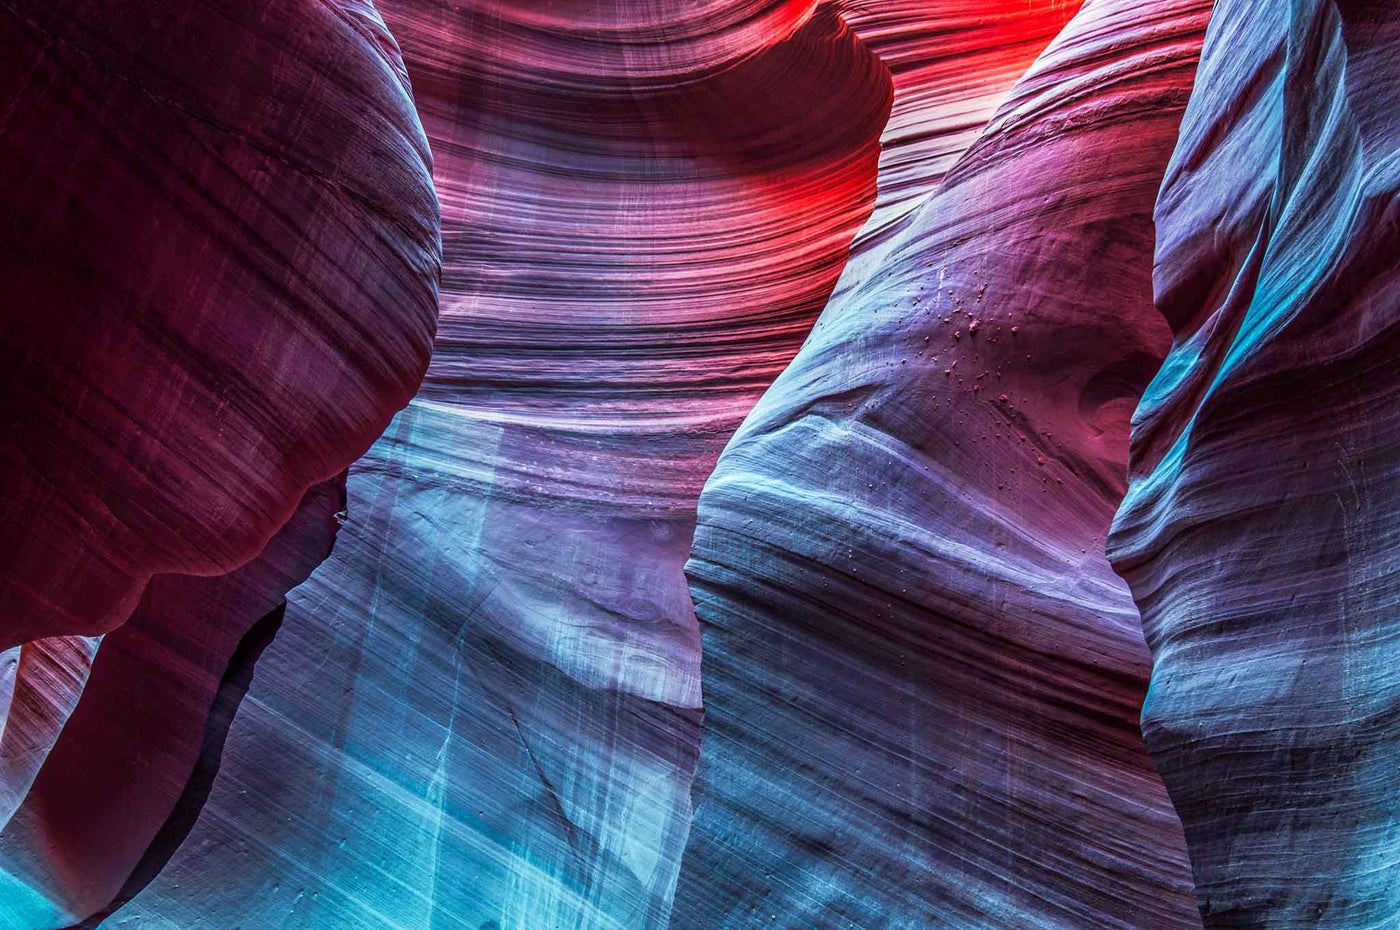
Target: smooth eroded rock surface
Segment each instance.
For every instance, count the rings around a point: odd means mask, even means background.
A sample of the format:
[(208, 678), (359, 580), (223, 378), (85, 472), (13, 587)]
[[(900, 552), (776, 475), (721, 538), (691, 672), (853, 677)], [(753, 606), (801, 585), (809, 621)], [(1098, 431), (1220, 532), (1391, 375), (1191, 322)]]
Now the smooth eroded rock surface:
[(0, 747), (0, 831), (20, 804), (82, 694), (100, 641), (99, 637), (68, 636), (42, 639), (14, 647), (0, 655)]
[(1114, 525), (1111, 555), (1134, 591), (1153, 656), (1152, 686), (1142, 715), (1145, 737), (1185, 827), (1201, 911), (1208, 927), (1381, 928), (1400, 921), (1400, 838), (1397, 834), (1395, 608), (1400, 421), (1396, 414), (1400, 158), (1399, 9), (1392, 3), (1218, 1), (1178, 144), (1157, 204), (1156, 286), (1158, 307), (1174, 331), (1174, 346), (1139, 407), (1133, 431), (1132, 484)]
[(1151, 301), (1152, 205), (1189, 92), (1208, 10), (1207, 4), (1090, 1), (1016, 86), (978, 141), (902, 226), (875, 265), (852, 264), (803, 349), (737, 432), (703, 493), (689, 574), (704, 635), (705, 733), (695, 791), (697, 810), (675, 900), (676, 927), (1198, 927), (1181, 829), (1137, 731), (1149, 660), (1130, 596), (1105, 559), (1103, 538), (1123, 490), (1129, 414), (1170, 342)]
[[(1061, 3), (1034, 3), (989, 21), (963, 5), (933, 15), (892, 4), (847, 12), (870, 37), (869, 48), (832, 7), (686, 6), (525, 13), (492, 5), (382, 4), (404, 52), (433, 149), (444, 220), (443, 306), (433, 363), (417, 399), (350, 474), (348, 521), (330, 561), (297, 592), (224, 745), (223, 763), (202, 817), (159, 876), (109, 919), (108, 926), (182, 926), (204, 914), (236, 911), (251, 923), (303, 927), (667, 927), (690, 819), (700, 720), (700, 641), (682, 567), (689, 552), (696, 498), (730, 432), (796, 351), (839, 276), (852, 238), (875, 204), (881, 138), (900, 159), (867, 235), (898, 215), (898, 201), (938, 176), (1003, 91), (1070, 13)], [(665, 49), (648, 30), (620, 28), (634, 16), (669, 24)], [(887, 126), (892, 96), (904, 87), (905, 117)], [(616, 19), (601, 31), (573, 13)]]
[(325, 556), (343, 504), (343, 469), (376, 438), (421, 381), (434, 331), (440, 266), (439, 218), (427, 146), (398, 49), (372, 4), (358, 0), (269, 4), (37, 2), (0, 3), (0, 187), (0, 268), (8, 285), (0, 347), (0, 647), (4, 647), (4, 728), (0, 743), (0, 926), (22, 930), (67, 926), (100, 911), (180, 841), (171, 815), (198, 807), (190, 788), (219, 761), (218, 742), (251, 666), (248, 637)]
[(287, 591), (301, 583), (329, 552), (346, 499), (343, 475), (311, 487), (292, 516), (253, 562), (223, 576), (163, 575), (153, 577), (128, 623), (103, 638), (76, 705), (42, 759), (16, 810), (0, 832), (0, 897), (7, 905), (0, 913), (0, 929), (19, 930), (76, 923), (107, 907), (146, 858), (170, 852), (152, 847), (187, 788), (208, 737), (216, 700), (240, 644), (259, 620), (280, 609)]
[(0, 0), (0, 268), (8, 286), (0, 353), (0, 929), (709, 930), (1385, 928), (1400, 920), (1393, 780), (1394, 394), (1400, 8), (1374, 0), (1099, 0), (693, 0), (578, 2), (299, 0), (245, 4)]

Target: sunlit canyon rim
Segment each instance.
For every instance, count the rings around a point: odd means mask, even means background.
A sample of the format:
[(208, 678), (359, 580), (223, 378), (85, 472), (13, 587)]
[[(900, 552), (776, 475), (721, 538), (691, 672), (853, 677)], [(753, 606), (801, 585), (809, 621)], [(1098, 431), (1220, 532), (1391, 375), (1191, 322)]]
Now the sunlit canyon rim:
[(1397, 927), (1400, 923), (1400, 8), (1398, 0), (249, 0), (0, 0), (0, 384), (0, 930), (1128, 930)]

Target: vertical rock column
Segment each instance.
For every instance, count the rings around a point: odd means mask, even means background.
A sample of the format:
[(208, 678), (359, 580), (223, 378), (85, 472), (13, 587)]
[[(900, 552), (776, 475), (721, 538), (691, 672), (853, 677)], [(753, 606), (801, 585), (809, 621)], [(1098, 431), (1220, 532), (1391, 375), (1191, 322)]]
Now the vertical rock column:
[(878, 266), (843, 280), (805, 345), (732, 439), (702, 495), (689, 575), (703, 634), (706, 713), (694, 819), (672, 919), (674, 927), (913, 928), (1161, 928), (1198, 926), (1181, 829), (1137, 730), (1149, 659), (1129, 592), (1105, 560), (1103, 538), (1124, 487), (1129, 414), (1170, 342), (1151, 301), (1152, 207), (1188, 95), (1208, 11), (1206, 3), (1088, 2), (1018, 84), (977, 142), (902, 226)]
[(1400, 345), (1400, 218), (1396, 208), (1400, 182), (1400, 9), (1393, 3), (1219, 1), (1207, 36), (1200, 72), (1157, 206), (1156, 301), (1175, 334), (1172, 349), (1134, 420), (1131, 487), (1115, 522), (1111, 554), (1139, 604), (1153, 659), (1152, 685), (1143, 713), (1144, 735), (1185, 827), (1202, 914), (1208, 927), (1380, 929), (1400, 921), (1400, 802), (1397, 793), (1397, 554), (1400, 550), (1400, 379), (1395, 362)]
[(206, 744), (219, 689), (241, 640), (324, 555), (342, 503), (343, 469), (372, 443), (422, 380), (435, 324), (440, 266), (439, 222), (428, 149), (396, 46), (368, 0), (225, 3), (0, 2), (0, 188), (0, 268), (8, 287), (0, 341), (0, 649), (22, 644), (1, 742), (0, 927), (27, 930), (70, 925), (108, 904), (163, 830)]

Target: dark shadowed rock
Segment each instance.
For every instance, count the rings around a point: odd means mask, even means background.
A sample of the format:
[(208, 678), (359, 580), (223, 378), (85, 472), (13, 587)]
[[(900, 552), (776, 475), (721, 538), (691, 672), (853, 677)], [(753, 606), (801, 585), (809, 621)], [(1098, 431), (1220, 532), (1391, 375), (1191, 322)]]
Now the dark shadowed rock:
[(253, 558), (288, 518), (309, 486), (337, 474), (365, 450), (416, 388), (426, 364), (434, 325), (439, 261), (438, 221), (427, 148), (395, 45), (368, 0), (172, 4), (143, 0), (114, 6), (92, 0), (10, 0), (0, 5), (0, 187), (0, 270), (8, 286), (0, 343), (0, 649), (44, 636), (103, 633), (118, 627), (133, 610), (154, 573), (222, 574)]

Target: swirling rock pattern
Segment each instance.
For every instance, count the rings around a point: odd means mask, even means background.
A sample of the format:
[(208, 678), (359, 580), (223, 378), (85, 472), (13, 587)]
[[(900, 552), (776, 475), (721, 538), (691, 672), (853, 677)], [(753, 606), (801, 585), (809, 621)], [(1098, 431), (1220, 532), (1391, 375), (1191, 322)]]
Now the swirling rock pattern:
[[(698, 744), (700, 644), (683, 573), (700, 488), (729, 433), (796, 350), (837, 279), (852, 235), (869, 214), (892, 88), (889, 72), (828, 6), (759, 5), (618, 7), (593, 22), (587, 9), (533, 14), (489, 4), (460, 7), (404, 2), (383, 5), (403, 47), (433, 149), (444, 220), (443, 308), (433, 363), (417, 400), (350, 476), (350, 522), (331, 561), (297, 592), (229, 738), (206, 815), (160, 876), (113, 919), (174, 926), (235, 905), (248, 921), (305, 926), (666, 926), (690, 816), (689, 786)], [(861, 24), (892, 47), (922, 33), (944, 37), (929, 53), (900, 48), (907, 86), (936, 89), (904, 154), (966, 144), (967, 126), (1068, 15), (1058, 3), (1034, 3), (999, 21), (969, 24), (966, 9), (938, 23), (889, 9), (868, 11)], [(947, 165), (933, 156), (918, 162), (923, 180)], [(665, 44), (640, 19), (666, 23)]]
[(160, 875), (110, 920), (173, 927), (235, 909), (251, 926), (664, 928), (688, 825), (699, 716), (699, 639), (683, 574), (697, 496), (728, 434), (794, 352), (836, 282), (851, 238), (874, 202), (879, 133), (889, 114), (890, 75), (826, 7), (768, 36), (719, 71), (699, 66), (664, 82), (636, 67), (629, 44), (601, 71), (596, 48), (574, 59), (520, 60), (510, 43), (491, 39), (491, 10), (406, 2), (382, 6), (404, 49), (435, 158), (446, 257), (437, 350), (418, 397), (350, 474), (348, 521), (331, 559), (295, 595), (226, 742), (220, 773), (200, 821)]
[(1219, 0), (1194, 86), (1208, 0), (973, 1), (761, 0), (523, 4), (484, 0), (325, 0), (227, 5), (0, 0), (1, 264), (13, 300), (0, 331), (0, 553), (0, 930), (224, 925), (289, 928), (996, 928), (1387, 927), (1400, 919), (1392, 779), (1392, 329), (1397, 296), (1397, 8), (1379, 0)]
[(108, 632), (129, 617), (152, 574), (221, 574), (253, 558), (291, 515), (308, 486), (336, 475), (369, 446), (414, 391), (428, 360), (435, 310), (440, 246), (428, 151), (394, 44), (368, 0), (172, 4), (144, 0), (113, 7), (93, 0), (8, 0), (0, 5), (0, 176), (6, 207), (0, 214), (0, 264), (9, 297), (0, 333), (0, 478), (0, 649), (44, 637)]
[(1013, 90), (978, 142), (907, 221), (870, 274), (847, 273), (803, 349), (736, 433), (703, 492), (689, 575), (704, 634), (705, 733), (695, 815), (676, 898), (674, 927), (1199, 927), (1181, 831), (1136, 726), (1149, 664), (1131, 599), (1103, 555), (1103, 537), (1123, 490), (1129, 413), (1167, 347), (1168, 336), (1151, 302), (1152, 205), (1189, 91), (1208, 9), (1204, 3), (1098, 0), (1087, 4)]
[(1111, 554), (1139, 604), (1153, 659), (1152, 684), (1143, 713), (1144, 735), (1185, 827), (1201, 911), (1209, 927), (1380, 928), (1400, 921), (1400, 847), (1397, 843), (1395, 679), (1397, 436), (1395, 355), (1400, 287), (1396, 208), (1400, 177), (1395, 50), (1400, 44), (1400, 12), (1393, 3), (1218, 1), (1198, 77), (1157, 206), (1157, 304), (1174, 331), (1174, 346), (1137, 412), (1133, 433), (1132, 484), (1114, 525)]
[(4, 728), (0, 748), (0, 926), (20, 930), (65, 926), (102, 908), (154, 856), (211, 749), (246, 635), (324, 557), (343, 499), (343, 472), (408, 400), (426, 367), (436, 312), (441, 247), (428, 150), (397, 48), (372, 5), (356, 0), (267, 4), (110, 4), (64, 0), (0, 3), (0, 172), (7, 206), (0, 213), (0, 267), (10, 289), (0, 332), (0, 477), (0, 647), (7, 647)]
[(1073, 0), (1033, 0), (1021, 3), (980, 0), (946, 0), (931, 8), (918, 0), (847, 0), (838, 6), (843, 19), (891, 71), (895, 95), (890, 117), (882, 134), (877, 203), (869, 220), (857, 236), (845, 275), (860, 278), (871, 275), (884, 259), (888, 246), (896, 241), (911, 213), (935, 190), (943, 175), (976, 139), (1011, 86), (1070, 19), (1079, 4)]

